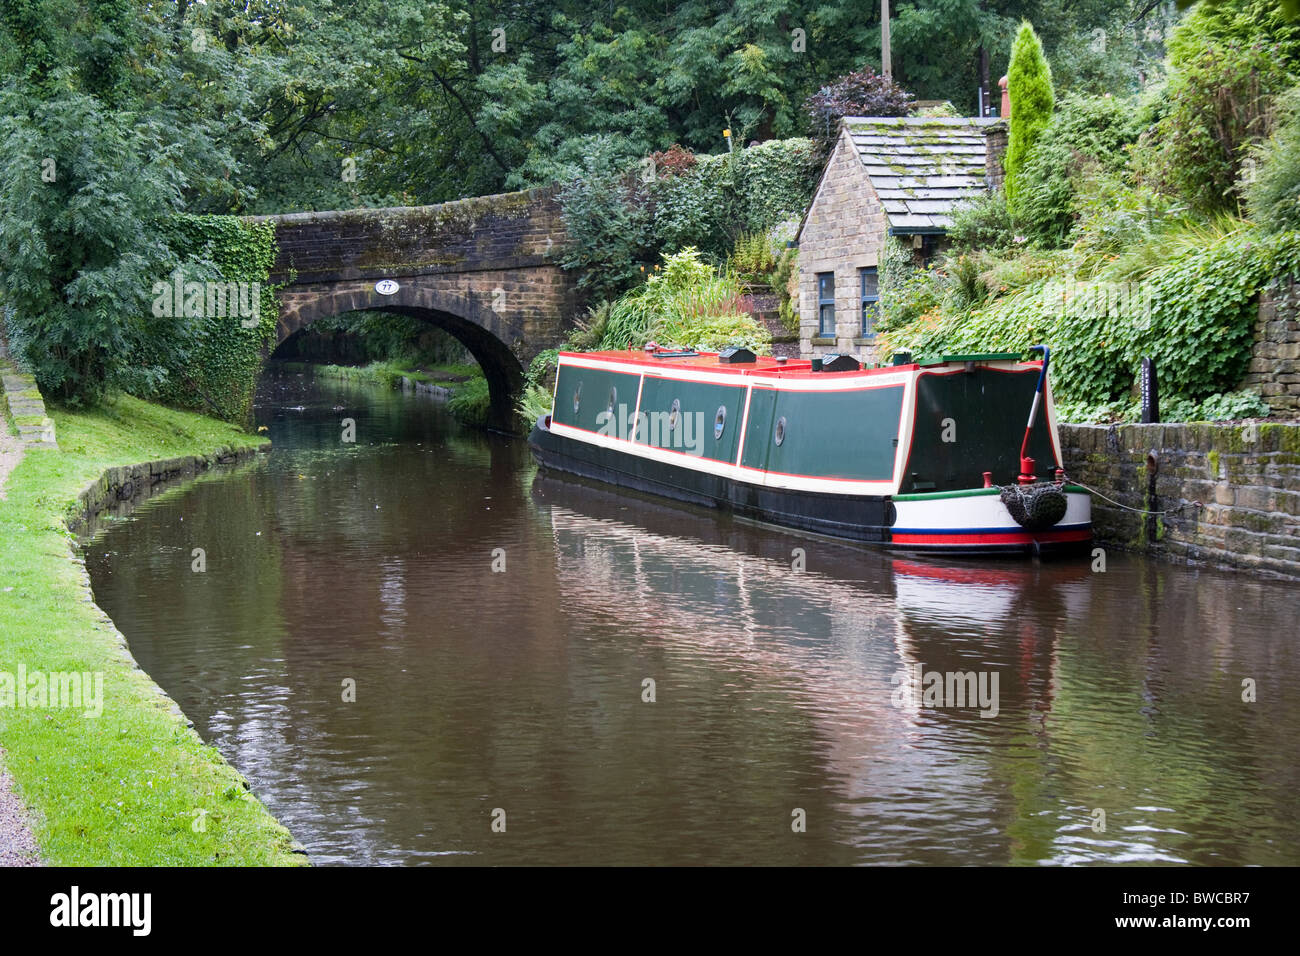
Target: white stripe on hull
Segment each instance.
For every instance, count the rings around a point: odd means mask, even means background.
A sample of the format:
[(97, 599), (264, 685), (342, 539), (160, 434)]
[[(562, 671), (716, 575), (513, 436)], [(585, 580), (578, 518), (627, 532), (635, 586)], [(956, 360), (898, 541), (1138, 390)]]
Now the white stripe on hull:
[[(1012, 532), (1025, 530), (1012, 517), (997, 494), (917, 500), (894, 500), (897, 518), (891, 530), (897, 533), (920, 532), (924, 531), (957, 532), (979, 529)], [(1066, 491), (1067, 507), (1065, 516), (1053, 527), (1088, 526), (1090, 522), (1090, 496), (1084, 492)]]

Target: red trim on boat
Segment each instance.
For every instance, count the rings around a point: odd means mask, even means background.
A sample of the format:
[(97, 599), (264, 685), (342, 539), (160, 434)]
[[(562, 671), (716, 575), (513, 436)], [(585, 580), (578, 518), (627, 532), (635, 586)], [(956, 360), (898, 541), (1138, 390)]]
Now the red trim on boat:
[(934, 534), (915, 534), (897, 533), (890, 535), (893, 544), (935, 545), (951, 544), (963, 546), (1044, 543), (1079, 542), (1090, 540), (1092, 536), (1091, 528), (1055, 531), (1048, 530), (1040, 532), (1022, 531), (972, 534), (957, 532)]

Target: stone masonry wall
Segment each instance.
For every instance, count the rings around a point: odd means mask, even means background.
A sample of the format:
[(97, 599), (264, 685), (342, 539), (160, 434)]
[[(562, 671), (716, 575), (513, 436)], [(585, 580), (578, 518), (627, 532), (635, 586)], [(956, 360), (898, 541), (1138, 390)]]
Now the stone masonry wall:
[(367, 278), (399, 277), (405, 275), (472, 272), (484, 269), (518, 269), (541, 265), (558, 265), (566, 238), (560, 207), (548, 189), (471, 198), (431, 206), (300, 213), (250, 218), (250, 222), (275, 221), (278, 251), (272, 277), (279, 280), (294, 271), (296, 283), (304, 284)]
[(1257, 318), (1254, 330), (1254, 343), (1249, 370), (1242, 382), (1243, 387), (1258, 391), (1272, 407), (1274, 417), (1300, 418), (1300, 281), (1292, 277), (1284, 281), (1276, 281), (1261, 293)]
[(1165, 514), (1139, 514), (1093, 496), (1094, 533), (1099, 544), (1192, 563), (1246, 570), (1300, 580), (1300, 423), (1207, 424), (1201, 423), (1104, 426), (1064, 425), (1059, 428), (1067, 475), (1129, 508)]
[[(886, 215), (847, 132), (842, 131), (799, 237), (799, 287), (800, 353), (805, 357), (845, 352), (864, 358), (872, 345), (861, 338), (859, 268), (876, 266), (886, 230)], [(819, 337), (817, 273), (835, 273), (836, 334), (832, 339)]]

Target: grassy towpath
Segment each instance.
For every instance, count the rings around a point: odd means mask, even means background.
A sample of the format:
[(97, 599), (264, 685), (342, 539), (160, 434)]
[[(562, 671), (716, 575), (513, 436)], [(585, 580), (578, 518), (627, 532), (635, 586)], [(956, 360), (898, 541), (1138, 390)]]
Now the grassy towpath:
[[(134, 663), (115, 628), (93, 601), (83, 565), (75, 558), (66, 521), (81, 491), (112, 467), (187, 457), (209, 460), (265, 444), (244, 431), (209, 418), (123, 397), (98, 410), (50, 410), (58, 435), (58, 449), (28, 449), (8, 475), (0, 508), (0, 745), (14, 791), (26, 809), (41, 857), (51, 865), (292, 865), (306, 862), (287, 832), (252, 795), (241, 775), (190, 728), (175, 706)], [(95, 707), (54, 706), (54, 674), (103, 674), (102, 714), (86, 717)], [(18, 706), (16, 678), (19, 672), (43, 676), (50, 691), (44, 705)]]

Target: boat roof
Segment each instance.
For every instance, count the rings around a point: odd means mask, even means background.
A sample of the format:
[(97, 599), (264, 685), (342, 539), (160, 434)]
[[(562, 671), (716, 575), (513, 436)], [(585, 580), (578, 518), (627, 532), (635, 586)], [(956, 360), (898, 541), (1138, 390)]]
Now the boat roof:
[(568, 359), (638, 365), (650, 368), (703, 371), (714, 373), (789, 377), (816, 376), (857, 376), (892, 373), (959, 362), (1016, 362), (1028, 365), (1040, 365), (1042, 360), (1024, 360), (1021, 353), (948, 354), (921, 358), (906, 364), (873, 367), (869, 365), (845, 371), (813, 371), (811, 359), (780, 359), (769, 356), (756, 356), (752, 362), (730, 362), (719, 360), (722, 353), (714, 352), (668, 349), (633, 349), (586, 352), (561, 352), (560, 356)]

